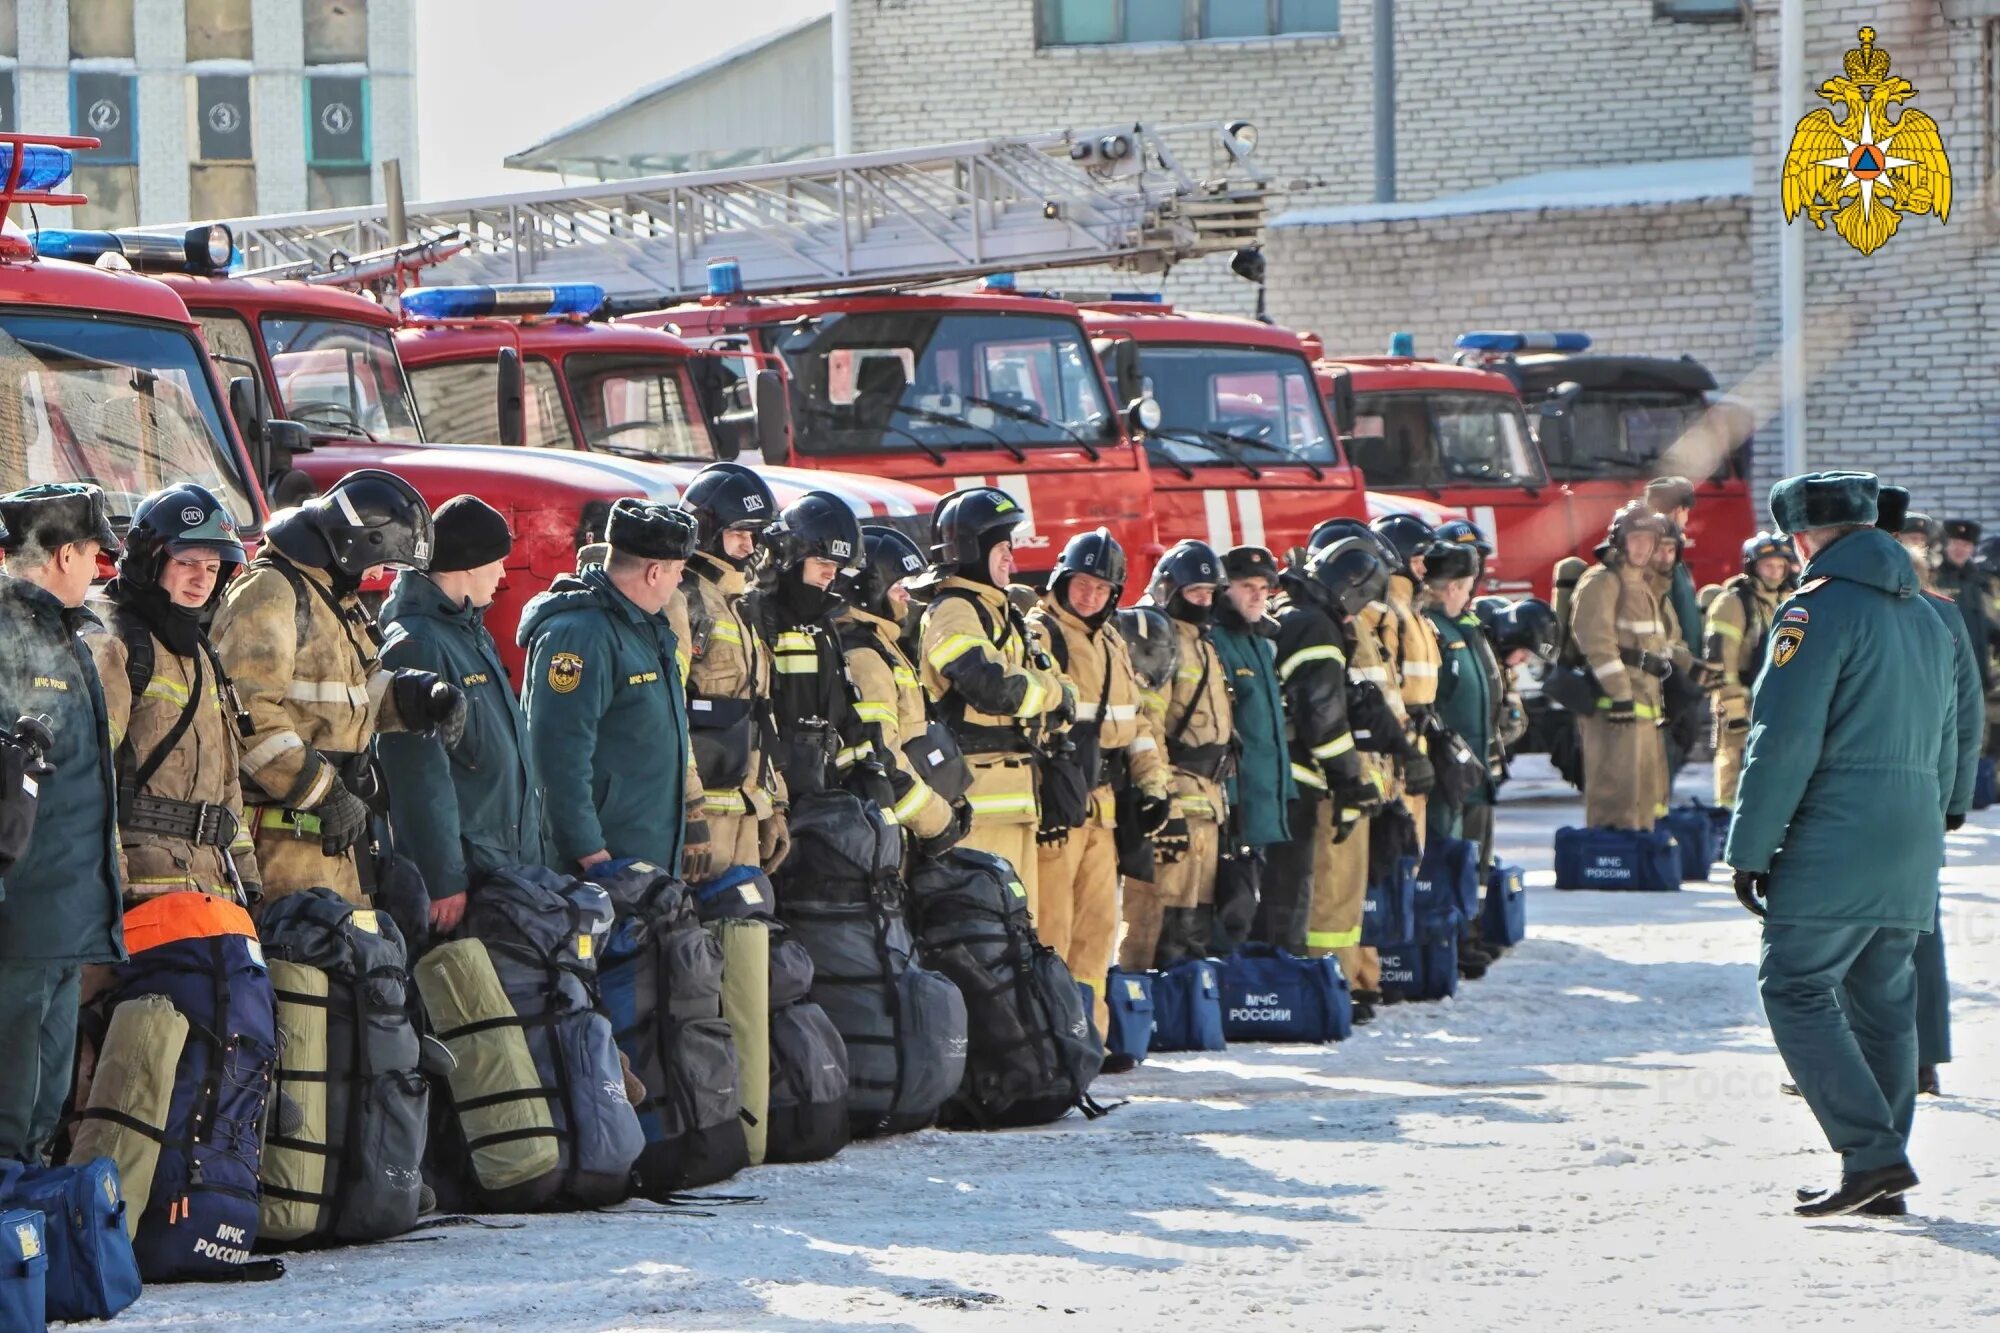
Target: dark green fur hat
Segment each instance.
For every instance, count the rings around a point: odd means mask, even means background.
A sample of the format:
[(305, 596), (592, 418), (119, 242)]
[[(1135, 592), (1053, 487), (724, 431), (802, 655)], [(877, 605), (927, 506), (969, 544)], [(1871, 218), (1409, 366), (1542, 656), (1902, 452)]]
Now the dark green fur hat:
[(1791, 477), (1776, 483), (1769, 494), (1770, 513), (1778, 530), (1788, 534), (1814, 529), (1847, 526), (1872, 526), (1877, 519), (1879, 482), (1875, 474), (1856, 471), (1827, 471)]

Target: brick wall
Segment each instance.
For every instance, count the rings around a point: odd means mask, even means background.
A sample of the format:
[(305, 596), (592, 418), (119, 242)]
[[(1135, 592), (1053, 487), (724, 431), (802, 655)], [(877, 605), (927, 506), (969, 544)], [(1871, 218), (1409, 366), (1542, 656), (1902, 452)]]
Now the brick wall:
[(1288, 226), (1271, 230), (1266, 250), (1272, 275), (1271, 314), (1282, 325), (1319, 332), (1331, 353), (1381, 355), (1395, 330), (1412, 331), (1419, 355), (1448, 357), (1456, 334), (1477, 327), (1581, 329), (1592, 335), (1595, 351), (1672, 356), (1691, 353), (1727, 385), (1753, 365), (1747, 200), (1580, 210), (1541, 210), (1327, 226)]
[[(1806, 441), (1808, 467), (1870, 467), (1911, 488), (1917, 509), (2000, 521), (2000, 272), (1994, 189), (1988, 171), (1994, 131), (1986, 109), (1994, 95), (1983, 24), (1945, 21), (1932, 0), (1807, 6), (1806, 74), (1810, 86), (1838, 70), (1862, 23), (1872, 25), (1897, 74), (1916, 85), (1912, 103), (1939, 121), (1952, 167), (1954, 204), (1945, 226), (1928, 217), (1908, 217), (1885, 247), (1865, 259), (1830, 232), (1816, 233), (1803, 215), (1792, 226), (1804, 227), (1809, 377)], [(1757, 79), (1771, 89), (1755, 99), (1752, 344), (1757, 358), (1776, 358), (1779, 346), (1779, 164), (1793, 127), (1776, 123), (1776, 0), (1758, 0), (1755, 17)], [(1781, 461), (1779, 427), (1771, 423), (1759, 459), (1760, 482), (1775, 480)], [(1826, 105), (1807, 91), (1805, 109)]]

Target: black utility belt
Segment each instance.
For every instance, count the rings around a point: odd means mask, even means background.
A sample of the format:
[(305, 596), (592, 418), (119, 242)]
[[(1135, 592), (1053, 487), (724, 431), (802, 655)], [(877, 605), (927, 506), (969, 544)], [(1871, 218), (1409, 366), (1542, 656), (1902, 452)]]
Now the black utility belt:
[(137, 795), (120, 801), (118, 826), (125, 832), (145, 833), (182, 839), (194, 844), (226, 849), (236, 841), (240, 828), (239, 820), (226, 806), (205, 802), (190, 802), (146, 795)]
[(1213, 744), (1196, 746), (1169, 745), (1170, 762), (1177, 768), (1211, 781), (1221, 781), (1232, 770), (1233, 748), (1228, 741)]
[(1027, 738), (1017, 729), (1010, 727), (991, 727), (966, 723), (951, 726), (951, 730), (958, 741), (961, 752), (969, 756), (998, 753), (1028, 755), (1031, 751)]

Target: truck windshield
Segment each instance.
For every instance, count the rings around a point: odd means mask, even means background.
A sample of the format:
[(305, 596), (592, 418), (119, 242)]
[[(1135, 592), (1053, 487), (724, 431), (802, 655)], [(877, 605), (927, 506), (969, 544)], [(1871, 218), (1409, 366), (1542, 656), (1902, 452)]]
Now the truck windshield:
[(195, 481), (214, 492), (244, 529), (255, 529), (258, 519), (224, 427), (204, 353), (189, 331), (98, 316), (26, 313), (13, 308), (0, 313), (0, 490), (10, 491), (46, 481), (88, 481), (104, 488), (113, 515), (128, 518), (145, 495), (168, 485)]
[(1350, 442), (1350, 455), (1371, 486), (1439, 488), (1450, 486), (1539, 487), (1548, 482), (1530, 440), (1520, 404), (1510, 395), (1471, 392), (1357, 393), (1355, 438)]
[(1708, 408), (1701, 396), (1664, 391), (1585, 390), (1568, 409), (1568, 428), (1542, 432), (1553, 448), (1548, 455), (1549, 468), (1562, 480), (1649, 478), (1656, 474), (1658, 461), (1702, 420)]
[(705, 430), (690, 417), (685, 367), (679, 360), (614, 354), (571, 354), (562, 361), (585, 441), (589, 449), (644, 458), (713, 461), (716, 456)]
[(810, 455), (907, 450), (1000, 449), (1013, 452), (1036, 447), (1082, 447), (1091, 451), (1117, 444), (1117, 432), (1083, 328), (1074, 320), (1038, 314), (910, 310), (832, 314), (775, 332), (772, 342), (792, 373), (799, 450)]
[(314, 431), (405, 443), (424, 442), (417, 415), (389, 330), (339, 320), (268, 315), (261, 320), (261, 329), (284, 414)]
[(1338, 463), (1331, 433), (1310, 367), (1303, 355), (1272, 350), (1215, 346), (1141, 344), (1139, 357), (1146, 388), (1162, 408), (1161, 427), (1148, 434), (1147, 449), (1153, 461), (1186, 466), (1275, 466)]

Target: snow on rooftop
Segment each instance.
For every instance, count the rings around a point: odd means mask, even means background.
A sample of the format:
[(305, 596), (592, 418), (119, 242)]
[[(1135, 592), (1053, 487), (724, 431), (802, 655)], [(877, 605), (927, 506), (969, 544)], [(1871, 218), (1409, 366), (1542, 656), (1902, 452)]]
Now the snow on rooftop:
[(1559, 209), (1583, 209), (1690, 202), (1748, 196), (1752, 190), (1751, 159), (1747, 155), (1687, 159), (1543, 172), (1507, 180), (1479, 189), (1423, 201), (1335, 206), (1289, 212), (1269, 223), (1271, 227), (1317, 226), (1448, 217), (1468, 214)]

